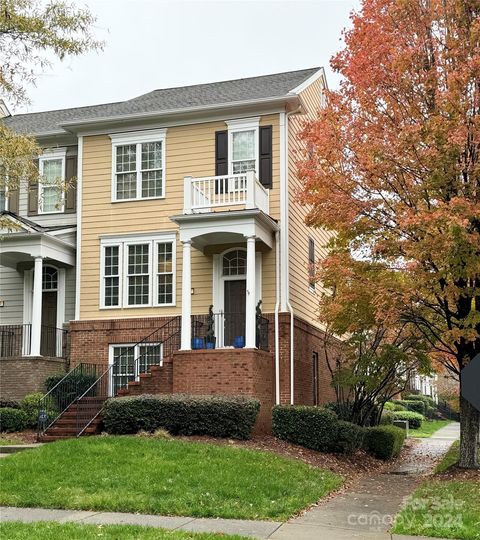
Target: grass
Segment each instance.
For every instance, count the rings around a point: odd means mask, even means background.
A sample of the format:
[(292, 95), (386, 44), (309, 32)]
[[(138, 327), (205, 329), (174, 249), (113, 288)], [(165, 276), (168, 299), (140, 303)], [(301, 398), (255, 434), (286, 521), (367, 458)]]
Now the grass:
[(0, 462), (0, 505), (133, 512), (169, 515), (250, 519), (286, 519), (298, 511), (315, 502), (341, 485), (343, 479), (329, 471), (318, 469), (296, 460), (284, 458), (271, 453), (211, 444), (124, 436), (126, 437), (91, 437), (61, 441), (16, 454)]
[(480, 540), (480, 483), (473, 481), (426, 481), (412, 495), (404, 508), (397, 516), (393, 532), (398, 534), (430, 536), (463, 540)]
[(2, 433), (1, 435), (0, 433), (0, 446), (13, 445), (18, 445), (25, 444), (21, 439), (17, 438), (13, 435), (7, 434)]
[(435, 473), (442, 473), (452, 466), (456, 464), (459, 460), (459, 456), (460, 440), (456, 440), (451, 446), (448, 451), (444, 456), (441, 462), (437, 464), (435, 469)]
[(24, 540), (28, 538), (35, 538), (35, 540), (124, 540), (240, 540), (248, 540), (237, 535), (231, 536), (209, 533), (196, 533), (180, 531), (171, 531), (150, 527), (123, 525), (82, 525), (74, 523), (66, 523), (44, 522), (36, 523), (4, 522), (0, 525), (0, 538), (11, 540)]
[(426, 438), (430, 437), (437, 431), (442, 428), (451, 423), (451, 420), (425, 420), (419, 429), (409, 429), (409, 437)]

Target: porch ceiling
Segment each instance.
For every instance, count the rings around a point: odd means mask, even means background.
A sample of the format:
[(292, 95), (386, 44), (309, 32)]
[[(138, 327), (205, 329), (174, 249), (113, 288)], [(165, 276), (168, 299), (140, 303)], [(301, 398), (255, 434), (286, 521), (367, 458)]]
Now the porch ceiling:
[(278, 227), (277, 222), (258, 209), (225, 212), (214, 212), (171, 216), (171, 220), (179, 225), (180, 238), (181, 242), (191, 241), (193, 247), (203, 252), (206, 246), (221, 244), (228, 244), (244, 242), (246, 237), (253, 236), (260, 242), (270, 249), (274, 246), (274, 234)]
[(68, 266), (75, 266), (75, 247), (68, 243), (60, 239), (45, 233), (12, 233), (2, 237), (0, 244), (0, 265), (16, 268), (19, 263), (26, 262), (31, 262), (33, 258), (40, 257), (61, 263)]

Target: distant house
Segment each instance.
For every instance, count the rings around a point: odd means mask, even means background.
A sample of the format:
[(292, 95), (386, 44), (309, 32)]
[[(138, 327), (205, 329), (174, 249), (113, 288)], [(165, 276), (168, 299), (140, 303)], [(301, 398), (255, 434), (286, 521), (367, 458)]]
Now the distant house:
[[(298, 183), (296, 164), (302, 146), (297, 137), (305, 120), (314, 118), (323, 101), (326, 83), (323, 69), (311, 69), (223, 82), (157, 90), (123, 102), (4, 117), (3, 122), (15, 131), (34, 133), (44, 150), (38, 161), (42, 182), (28, 190), (2, 195), (2, 209), (20, 228), (3, 234), (0, 245), (0, 356), (30, 359), (68, 357), (71, 370), (82, 364), (95, 365), (98, 376), (107, 371), (102, 380), (104, 394), (153, 392), (234, 393), (258, 396), (266, 406), (276, 403), (320, 404), (334, 399), (324, 358), (324, 335), (317, 319), (319, 285), (313, 280), (312, 263), (325, 255), (326, 232), (305, 226), (306, 209), (295, 199)], [(66, 193), (49, 184), (49, 180), (57, 177), (74, 179)], [(11, 391), (2, 383), (3, 395)], [(23, 379), (17, 368), (14, 378)]]

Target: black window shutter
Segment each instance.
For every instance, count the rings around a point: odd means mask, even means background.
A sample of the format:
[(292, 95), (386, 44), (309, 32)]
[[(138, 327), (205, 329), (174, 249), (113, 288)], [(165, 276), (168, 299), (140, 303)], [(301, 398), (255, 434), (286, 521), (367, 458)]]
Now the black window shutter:
[(65, 176), (67, 183), (68, 187), (65, 194), (65, 213), (71, 213), (75, 212), (76, 208), (76, 191), (77, 182), (76, 178), (77, 174), (77, 156), (69, 156), (66, 160), (66, 169)]
[[(226, 131), (217, 131), (215, 134), (215, 176), (228, 175), (228, 132)], [(227, 182), (218, 182), (217, 180), (215, 187), (216, 194), (223, 193), (223, 187), (228, 190)]]
[(259, 136), (259, 179), (262, 185), (267, 188), (272, 188), (272, 125), (269, 126), (261, 126)]
[(215, 176), (226, 175), (228, 174), (228, 133), (225, 129), (225, 131), (217, 131), (215, 134)]
[[(30, 183), (27, 188), (28, 190), (28, 200), (27, 215), (31, 216), (38, 214), (38, 183)], [(38, 170), (38, 160), (35, 160), (34, 163)]]

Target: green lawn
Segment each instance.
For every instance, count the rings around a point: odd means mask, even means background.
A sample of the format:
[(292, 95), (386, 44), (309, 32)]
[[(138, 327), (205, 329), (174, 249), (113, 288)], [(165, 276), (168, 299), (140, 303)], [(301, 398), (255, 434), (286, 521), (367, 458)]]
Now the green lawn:
[(480, 540), (480, 483), (472, 481), (426, 481), (412, 495), (404, 508), (397, 516), (393, 532), (399, 534), (429, 536), (462, 540)]
[(13, 445), (18, 445), (25, 444), (23, 441), (18, 438), (15, 438), (15, 436), (10, 434), (2, 434), (4, 433), (0, 434), (0, 446)]
[(279, 457), (271, 453), (203, 443), (124, 436), (120, 437), (88, 437), (57, 442), (16, 454), (0, 462), (0, 505), (134, 512), (173, 515), (251, 519), (285, 519), (324, 496), (341, 485), (342, 479), (331, 472), (315, 468), (296, 460)]
[(81, 525), (74, 523), (56, 523), (52, 522), (28, 523), (11, 522), (9, 523), (0, 523), (0, 538), (11, 540), (23, 540), (28, 539), (45, 540), (160, 540), (248, 540), (243, 537), (204, 533), (195, 533), (179, 531), (170, 531), (149, 527), (121, 525)]
[(435, 432), (442, 428), (451, 423), (451, 420), (425, 420), (419, 429), (409, 429), (409, 437), (427, 438), (432, 436)]
[(442, 473), (452, 466), (456, 464), (459, 460), (459, 453), (460, 441), (458, 440), (453, 443), (448, 451), (444, 456), (441, 462), (437, 465), (435, 469), (435, 473)]

